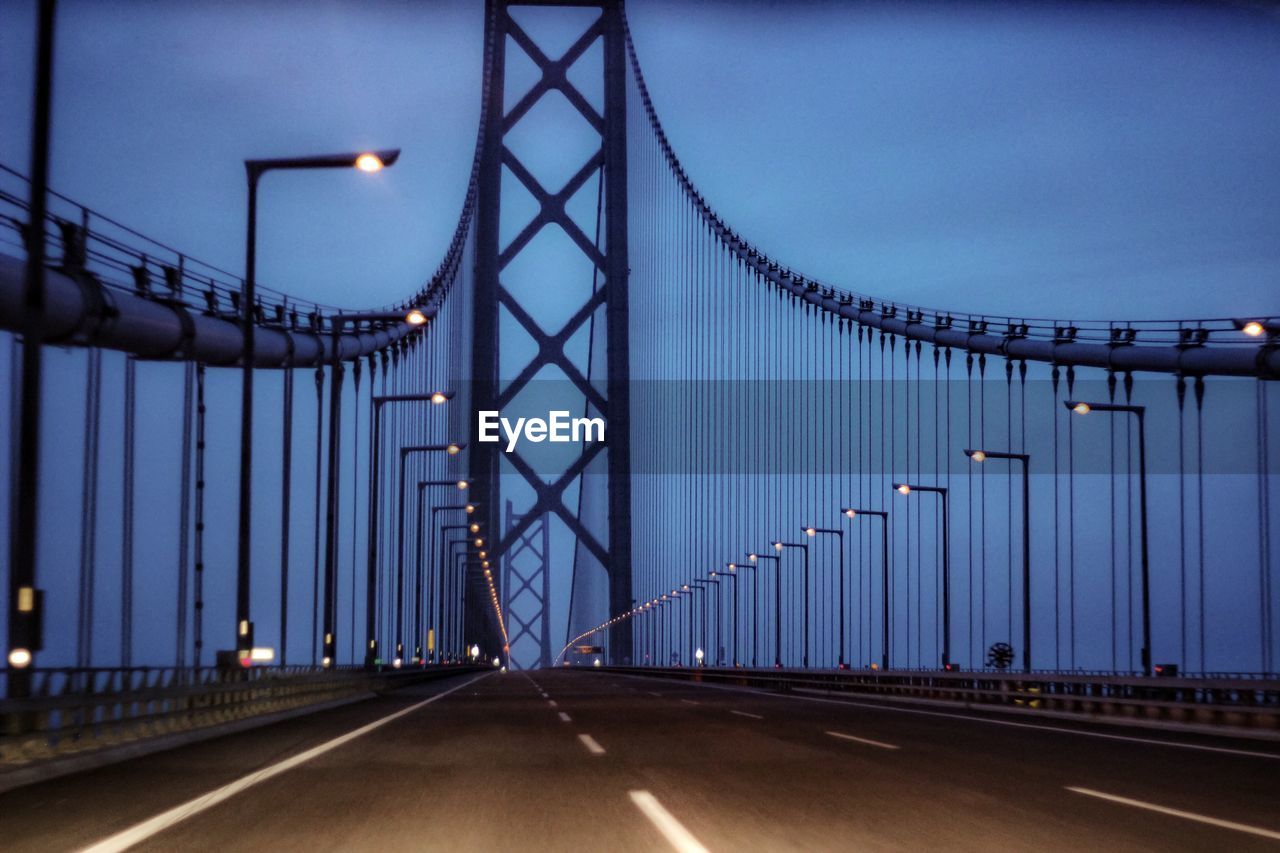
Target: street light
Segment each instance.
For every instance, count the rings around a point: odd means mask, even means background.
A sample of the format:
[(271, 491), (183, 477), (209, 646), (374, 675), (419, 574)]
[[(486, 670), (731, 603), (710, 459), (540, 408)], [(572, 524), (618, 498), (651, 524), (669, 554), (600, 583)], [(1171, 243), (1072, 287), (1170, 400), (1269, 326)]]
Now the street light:
[(775, 612), (774, 616), (775, 628), (775, 668), (781, 668), (782, 664), (781, 657), (781, 576), (780, 557), (763, 553), (749, 553), (748, 558), (753, 564), (762, 559), (773, 560), (775, 565)]
[[(436, 314), (434, 310), (413, 308), (398, 312), (369, 312), (331, 315), (330, 320), (330, 356), (332, 380), (330, 390), (326, 524), (324, 655), (332, 661), (336, 659), (336, 589), (339, 488), (342, 366), (340, 356), (342, 327), (348, 323), (394, 323), (399, 322), (420, 326)], [(247, 625), (251, 649), (252, 625), (246, 618), (239, 623), (242, 629)], [(366, 660), (370, 652), (366, 648)]]
[(802, 666), (807, 669), (809, 664), (809, 552), (807, 543), (792, 543), (779, 540), (771, 543), (775, 550), (781, 553), (784, 548), (790, 547), (802, 550), (804, 555), (803, 594), (804, 605), (803, 610), (803, 649)]
[(731, 564), (729, 572), (725, 572), (711, 571), (712, 577), (720, 577), (733, 582), (732, 597), (732, 616), (733, 632), (732, 663), (733, 667), (737, 667), (738, 663), (738, 613), (737, 590), (736, 584), (737, 576), (733, 572), (733, 568)]
[(756, 668), (758, 664), (758, 577), (757, 566), (744, 564), (740, 565), (732, 562), (726, 564), (730, 572), (735, 572), (739, 568), (750, 569), (752, 573), (752, 627), (753, 631), (752, 644), (752, 667)]
[(879, 517), (882, 527), (882, 670), (888, 670), (890, 658), (890, 635), (889, 550), (888, 519), (889, 515), (887, 511), (844, 508), (840, 512), (851, 520), (863, 515)]
[[(244, 161), (248, 185), (245, 277), (241, 302), (243, 349), (242, 354), (242, 383), (236, 597), (236, 660), (250, 657), (253, 646), (253, 625), (250, 619), (250, 557), (253, 414), (253, 372), (255, 364), (257, 190), (260, 179), (267, 171), (346, 168), (356, 167), (366, 172), (376, 159), (378, 169), (395, 163), (399, 155), (399, 148), (377, 151), (288, 158), (250, 159)], [(326, 615), (329, 622), (325, 656), (333, 660), (332, 623), (327, 608)]]
[(1031, 626), (1031, 610), (1030, 533), (1029, 484), (1029, 454), (973, 449), (965, 449), (964, 453), (972, 462), (981, 463), (990, 459), (1003, 459), (1021, 463), (1022, 481), (1022, 535), (1023, 633), (1023, 670), (1028, 673), (1032, 671), (1031, 654), (1032, 633)]
[(1151, 628), (1147, 496), (1146, 454), (1145, 449), (1145, 407), (1140, 405), (1065, 400), (1063, 405), (1074, 413), (1084, 415), (1092, 411), (1131, 414), (1136, 417), (1138, 428), (1140, 482), (1140, 553), (1142, 596), (1143, 646), (1141, 654), (1144, 675), (1151, 675)]
[[(365, 667), (372, 668), (377, 657), (376, 618), (376, 572), (378, 537), (376, 533), (379, 519), (381, 484), (381, 422), (383, 405), (406, 402), (428, 402), (439, 405), (454, 397), (453, 391), (436, 391), (429, 394), (407, 394), (374, 396), (372, 400), (371, 427), (370, 433), (371, 437), (372, 472), (370, 478), (369, 511), (367, 539), (368, 551), (366, 582), (366, 646)], [(406, 322), (418, 325), (427, 322), (427, 315), (415, 307), (405, 315)], [(403, 504), (401, 510), (401, 525), (403, 529)], [(419, 491), (423, 488), (420, 482)]]
[(822, 528), (811, 526), (804, 526), (803, 530), (809, 537), (814, 538), (818, 533), (838, 536), (839, 542), (840, 599), (839, 610), (839, 642), (838, 669), (848, 669), (844, 654), (846, 643), (845, 636), (845, 565), (843, 541), (844, 530), (832, 528)]
[[(397, 594), (396, 617), (396, 655), (401, 657), (403, 649), (404, 598), (405, 590), (404, 580), (405, 540), (405, 507), (407, 458), (412, 454), (444, 452), (451, 456), (456, 454), (466, 445), (457, 443), (405, 446), (400, 448), (399, 477), (397, 488), (398, 514), (398, 527), (399, 533), (397, 549)], [(369, 576), (369, 593), (375, 593), (374, 578)], [(370, 630), (371, 639), (374, 633)]]
[(947, 497), (948, 491), (946, 487), (894, 483), (892, 488), (905, 497), (915, 491), (938, 494), (940, 499), (942, 531), (943, 603), (943, 654), (942, 659), (943, 669), (948, 671), (952, 669), (950, 654), (950, 630), (949, 533)]
[[(703, 614), (702, 622), (704, 646), (706, 637), (706, 588), (700, 585), (698, 581), (691, 581), (681, 588), (687, 592), (703, 592), (702, 605)], [(689, 644), (691, 649), (695, 647), (694, 638), (694, 621), (692, 603), (691, 599), (689, 626)], [(703, 662), (702, 648), (698, 648), (695, 655), (699, 667)]]
[[(716, 589), (715, 604), (716, 623), (715, 636), (716, 648), (712, 651), (715, 651), (714, 661), (718, 665), (720, 661), (719, 652), (721, 638), (720, 633), (721, 616), (720, 587), (718, 580), (706, 579), (698, 579), (690, 582), (691, 584), (700, 585), (706, 592), (710, 593), (709, 585), (714, 584)], [(710, 638), (707, 626), (705, 603), (708, 599), (704, 598), (704, 621), (703, 626), (705, 646)]]

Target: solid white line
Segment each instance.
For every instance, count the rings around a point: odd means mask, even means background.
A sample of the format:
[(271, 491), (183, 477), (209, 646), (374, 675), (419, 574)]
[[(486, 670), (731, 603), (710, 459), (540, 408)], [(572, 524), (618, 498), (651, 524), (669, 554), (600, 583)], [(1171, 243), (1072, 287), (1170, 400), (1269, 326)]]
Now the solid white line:
[(826, 734), (833, 737), (856, 742), (880, 748), (892, 750), (896, 750), (901, 748), (895, 745), (834, 731), (827, 731)]
[(1067, 790), (1080, 794), (1138, 808), (1223, 828), (1250, 834), (1274, 840), (1280, 840), (1280, 832), (1216, 818), (1105, 793), (1086, 788), (1067, 786)]
[(571, 722), (571, 718), (567, 713), (563, 712), (559, 712), (559, 717), (561, 721), (567, 723)]
[(629, 792), (630, 799), (662, 834), (678, 853), (708, 853), (707, 849), (647, 790), (634, 790)]
[(408, 707), (263, 769), (257, 771), (171, 809), (85, 848), (82, 853), (119, 853), (184, 820), (208, 809), (251, 787), (309, 761), (397, 719), (420, 709), (491, 674), (483, 674)]
[(578, 735), (579, 739), (590, 752), (597, 755), (605, 753), (605, 749), (588, 734), (583, 733)]
[(759, 720), (763, 719), (762, 715), (755, 714), (743, 711), (730, 709), (730, 713), (737, 715)]
[[(955, 719), (985, 724), (1128, 742), (1273, 760), (1280, 760), (1280, 754), (1200, 744), (1186, 743), (1054, 726), (988, 718), (971, 715), (892, 706), (883, 704), (788, 694), (780, 694), (763, 690), (704, 683), (691, 683), (691, 686), (771, 697), (777, 699), (789, 699), (870, 709), (878, 711)], [(647, 676), (630, 676), (642, 678)]]

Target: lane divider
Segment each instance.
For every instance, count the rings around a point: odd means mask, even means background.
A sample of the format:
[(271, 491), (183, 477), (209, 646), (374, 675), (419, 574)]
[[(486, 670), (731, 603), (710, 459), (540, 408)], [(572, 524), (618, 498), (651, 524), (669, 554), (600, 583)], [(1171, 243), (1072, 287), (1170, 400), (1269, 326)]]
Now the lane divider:
[(899, 746), (883, 742), (834, 731), (827, 731), (826, 734), (833, 737), (879, 748), (891, 750), (896, 750), (900, 748)]
[(740, 716), (746, 717), (758, 720), (764, 719), (762, 715), (747, 712), (733, 709), (731, 709), (730, 713)]
[(119, 853), (258, 784), (344, 745), (389, 723), (423, 708), (492, 674), (486, 672), (424, 700), (272, 765), (245, 776), (124, 830), (83, 849), (82, 853)]
[(567, 723), (572, 722), (570, 717), (567, 713), (563, 712), (559, 712), (559, 717), (561, 721)]
[(658, 830), (678, 853), (710, 853), (702, 844), (647, 790), (631, 790), (629, 794), (630, 799)]
[(589, 734), (582, 733), (578, 735), (579, 739), (588, 750), (591, 753), (595, 755), (601, 755), (605, 753), (605, 749)]
[(1115, 803), (1197, 822), (1217, 827), (1254, 835), (1268, 839), (1280, 841), (1280, 832), (1263, 828), (1198, 814), (1160, 805), (1110, 794), (1082, 787), (1066, 786), (1066, 790), (1079, 794)]

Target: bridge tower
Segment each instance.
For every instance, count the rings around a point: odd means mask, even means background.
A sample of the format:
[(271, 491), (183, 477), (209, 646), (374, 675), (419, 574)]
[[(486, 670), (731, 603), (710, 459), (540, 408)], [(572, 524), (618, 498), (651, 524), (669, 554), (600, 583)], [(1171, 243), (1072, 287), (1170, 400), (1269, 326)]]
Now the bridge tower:
[[(532, 383), (553, 377), (556, 388), (571, 388), (586, 414), (606, 420), (606, 442), (577, 445), (576, 455), (549, 466), (530, 462), (520, 448), (508, 453), (502, 444), (480, 443), (472, 424), (473, 499), (490, 522), (489, 560), (503, 560), (537, 526), (557, 516), (576, 540), (575, 578), (590, 572), (607, 576), (607, 593), (589, 627), (632, 606), (631, 587), (628, 292), (625, 34), (621, 0), (589, 2), (517, 2), (491, 0), (487, 3), (484, 106), (477, 207), (476, 290), (473, 337), (474, 408), (503, 411), (523, 396), (539, 394)], [(571, 145), (560, 146), (553, 117), (567, 115), (566, 122), (585, 122), (599, 137), (584, 161), (564, 163), (568, 170), (541, 170), (571, 176), (560, 186), (547, 186), (521, 157), (520, 134), (542, 133), (536, 144), (539, 155), (552, 151), (567, 159), (581, 156)], [(551, 6), (600, 11), (558, 59), (538, 44), (533, 19)], [(504, 480), (533, 498), (498, 531)], [(630, 661), (630, 632), (619, 625), (609, 643), (612, 661)], [(588, 271), (590, 286), (585, 292), (562, 289), (572, 263)], [(536, 66), (537, 81), (523, 93), (510, 73), (514, 63)], [(562, 251), (552, 263), (536, 244), (545, 233), (574, 255), (569, 265)], [(570, 214), (582, 208), (585, 186), (586, 207), (595, 212), (594, 235)], [(557, 316), (549, 321), (538, 316), (553, 291)], [(527, 221), (515, 222), (530, 205), (537, 210)], [(512, 613), (508, 619), (527, 621), (536, 614)], [(601, 78), (603, 85), (593, 106), (590, 95)], [(561, 112), (538, 109), (553, 100)], [(537, 657), (547, 660), (556, 649), (543, 649)], [(519, 267), (524, 288), (511, 275)]]

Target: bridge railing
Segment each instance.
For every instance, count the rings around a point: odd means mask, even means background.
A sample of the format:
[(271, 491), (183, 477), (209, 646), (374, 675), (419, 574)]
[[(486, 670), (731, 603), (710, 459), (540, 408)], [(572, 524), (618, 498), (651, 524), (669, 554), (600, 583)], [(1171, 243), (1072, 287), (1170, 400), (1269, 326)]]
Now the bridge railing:
[(207, 727), (344, 700), (421, 681), (476, 671), (480, 668), (461, 664), (372, 671), (356, 666), (330, 668), (296, 666), (223, 671), (213, 668), (52, 669), (36, 672), (32, 697), (0, 701), (0, 771), (34, 762)]
[(1066, 674), (910, 671), (880, 673), (775, 669), (591, 667), (600, 670), (780, 691), (811, 691), (852, 694), (889, 702), (933, 703), (1068, 718), (1086, 719), (1226, 734), (1242, 734), (1280, 740), (1280, 679), (1261, 677), (1215, 678), (1160, 678)]

